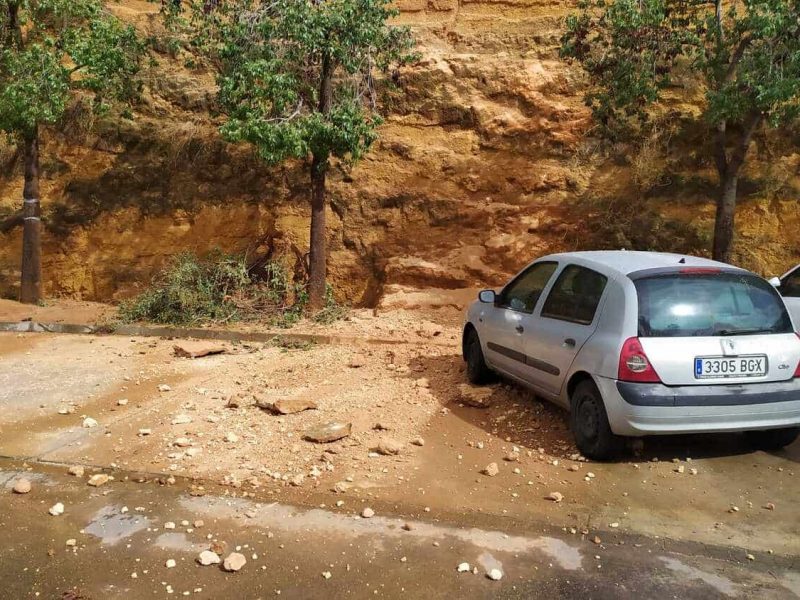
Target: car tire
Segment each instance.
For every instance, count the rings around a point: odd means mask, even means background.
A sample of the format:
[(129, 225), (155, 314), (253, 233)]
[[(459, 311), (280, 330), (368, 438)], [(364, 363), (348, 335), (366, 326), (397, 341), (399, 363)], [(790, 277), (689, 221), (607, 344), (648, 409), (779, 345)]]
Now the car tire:
[(800, 428), (788, 428), (767, 430), (749, 431), (745, 432), (746, 439), (752, 447), (762, 450), (771, 451), (780, 450), (796, 441), (800, 435)]
[(472, 384), (479, 385), (490, 383), (495, 379), (495, 375), (488, 366), (485, 361), (481, 346), (480, 340), (476, 330), (471, 327), (466, 334), (464, 345), (464, 359), (466, 363), (466, 370), (468, 379)]
[(620, 453), (624, 445), (624, 439), (612, 432), (602, 397), (594, 382), (586, 379), (577, 385), (571, 396), (571, 413), (570, 424), (577, 447), (584, 456), (591, 459), (601, 461), (611, 459)]

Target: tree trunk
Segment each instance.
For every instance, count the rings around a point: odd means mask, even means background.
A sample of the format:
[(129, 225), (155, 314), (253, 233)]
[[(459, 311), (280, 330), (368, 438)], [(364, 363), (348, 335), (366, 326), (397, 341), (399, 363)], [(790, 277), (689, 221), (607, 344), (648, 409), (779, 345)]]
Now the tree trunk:
[(24, 177), (23, 204), (23, 233), (20, 302), (32, 304), (38, 303), (42, 299), (41, 268), (41, 213), (39, 197), (39, 148), (38, 129), (34, 131), (24, 137)]
[(713, 258), (718, 261), (730, 263), (735, 227), (735, 214), (738, 184), (738, 172), (736, 173), (726, 173), (721, 182), (720, 193), (717, 203), (713, 248)]
[[(309, 296), (308, 307), (311, 312), (316, 312), (324, 308), (327, 282), (326, 251), (326, 180), (329, 154), (318, 150), (313, 153), (311, 169), (311, 218), (309, 276), (308, 291)], [(330, 112), (332, 100), (333, 66), (331, 58), (326, 54), (323, 58), (319, 95), (319, 102), (318, 111), (325, 116)]]
[(311, 216), (309, 276), (308, 289), (309, 298), (308, 307), (313, 312), (321, 310), (325, 303), (327, 274), (326, 257), (326, 193), (327, 157), (323, 158), (315, 155), (312, 162), (311, 173), (312, 192), (311, 197)]

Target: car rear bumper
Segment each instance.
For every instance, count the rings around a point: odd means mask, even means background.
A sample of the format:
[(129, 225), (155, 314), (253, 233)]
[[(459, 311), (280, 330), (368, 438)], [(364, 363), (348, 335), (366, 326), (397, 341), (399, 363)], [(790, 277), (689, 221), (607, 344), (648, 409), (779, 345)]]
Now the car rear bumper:
[(604, 378), (595, 378), (605, 402), (612, 431), (620, 435), (644, 435), (755, 430), (800, 426), (800, 379), (783, 382), (720, 386), (666, 386), (662, 384), (632, 384)]

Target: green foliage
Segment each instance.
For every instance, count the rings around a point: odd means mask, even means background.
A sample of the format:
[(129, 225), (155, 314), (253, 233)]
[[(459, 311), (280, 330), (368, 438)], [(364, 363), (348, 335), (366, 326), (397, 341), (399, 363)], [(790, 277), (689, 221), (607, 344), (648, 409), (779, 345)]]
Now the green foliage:
[(34, 133), (39, 125), (54, 125), (62, 119), (69, 104), (71, 92), (80, 90), (89, 92), (95, 97), (95, 108), (101, 111), (107, 108), (106, 101), (129, 100), (139, 91), (136, 75), (145, 49), (132, 27), (124, 26), (107, 11), (100, 0), (0, 0), (0, 130), (22, 136)]
[(582, 2), (582, 13), (569, 17), (561, 50), (562, 56), (578, 60), (589, 75), (592, 87), (585, 98), (600, 125), (608, 134), (618, 135), (621, 130), (639, 127), (647, 121), (648, 110), (663, 97), (663, 91), (675, 83), (676, 75), (681, 69), (688, 74), (680, 84), (698, 86), (706, 96), (702, 122), (713, 128), (748, 128), (765, 120), (774, 127), (796, 118), (800, 112), (800, 0), (745, 0), (737, 2), (686, 0), (592, 0)]
[[(154, 278), (149, 288), (136, 297), (122, 304), (119, 311), (120, 317), (125, 322), (148, 322), (177, 325), (190, 325), (258, 320), (280, 327), (290, 327), (302, 319), (306, 300), (304, 289), (292, 282), (289, 272), (279, 263), (270, 261), (258, 261), (254, 264), (249, 264), (246, 257), (215, 251), (202, 258), (190, 253), (180, 254), (167, 264)], [(347, 313), (345, 308), (337, 304), (329, 292), (327, 306), (315, 318), (316, 322), (329, 323), (344, 317)]]
[[(245, 141), (254, 144), (263, 160), (274, 163), (290, 158), (306, 159), (311, 153), (325, 160), (330, 156), (351, 160), (359, 160), (375, 139), (375, 129), (381, 123), (376, 100), (376, 73), (387, 73), (392, 66), (410, 61), (413, 41), (407, 29), (388, 25), (388, 20), (397, 14), (388, 0), (278, 0), (268, 3), (257, 0), (227, 0), (210, 9), (206, 0), (182, 2), (185, 25), (191, 26), (193, 43), (219, 66), (219, 101), (228, 118), (221, 131), (229, 141)], [(322, 102), (321, 94), (326, 80), (330, 81), (332, 94), (329, 106)], [(170, 19), (180, 22), (180, 14), (172, 10)]]

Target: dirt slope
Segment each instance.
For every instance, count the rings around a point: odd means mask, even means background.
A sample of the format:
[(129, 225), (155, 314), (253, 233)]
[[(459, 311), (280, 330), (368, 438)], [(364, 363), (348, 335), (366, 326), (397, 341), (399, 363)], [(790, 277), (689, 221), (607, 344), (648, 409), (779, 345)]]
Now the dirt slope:
[[(557, 59), (563, 17), (577, 5), (575, 1), (535, 0), (504, 1), (404, 0), (400, 20), (415, 27), (423, 59), (397, 76), (401, 91), (384, 99), (389, 115), (372, 153), (351, 171), (337, 169), (331, 185), (331, 277), (340, 296), (352, 303), (406, 306), (462, 304), (466, 288), (497, 284), (535, 255), (556, 250), (591, 247), (659, 248), (699, 253), (707, 247), (713, 211), (711, 175), (697, 153), (697, 139), (666, 140), (669, 159), (599, 149), (587, 136), (592, 125), (582, 101), (581, 75)], [(306, 178), (296, 164), (268, 170), (244, 147), (227, 146), (216, 135), (213, 76), (192, 66), (186, 55), (175, 56), (156, 54), (157, 65), (148, 73), (145, 95), (132, 118), (101, 123), (91, 135), (74, 126), (68, 136), (49, 135), (45, 143), (43, 197), (48, 226), (44, 264), (47, 294), (91, 300), (117, 300), (137, 291), (166, 258), (183, 250), (204, 251), (213, 247), (286, 256), (290, 262), (307, 249)], [(757, 141), (739, 212), (738, 262), (765, 273), (774, 274), (800, 260), (799, 134), (782, 132)], [(8, 149), (0, 150), (0, 219), (15, 211), (21, 192), (21, 166)], [(0, 295), (15, 296), (21, 233), (18, 228), (0, 235)], [(109, 6), (148, 35), (160, 32), (156, 4), (127, 0)], [(657, 184), (645, 195), (633, 180), (655, 171)]]

